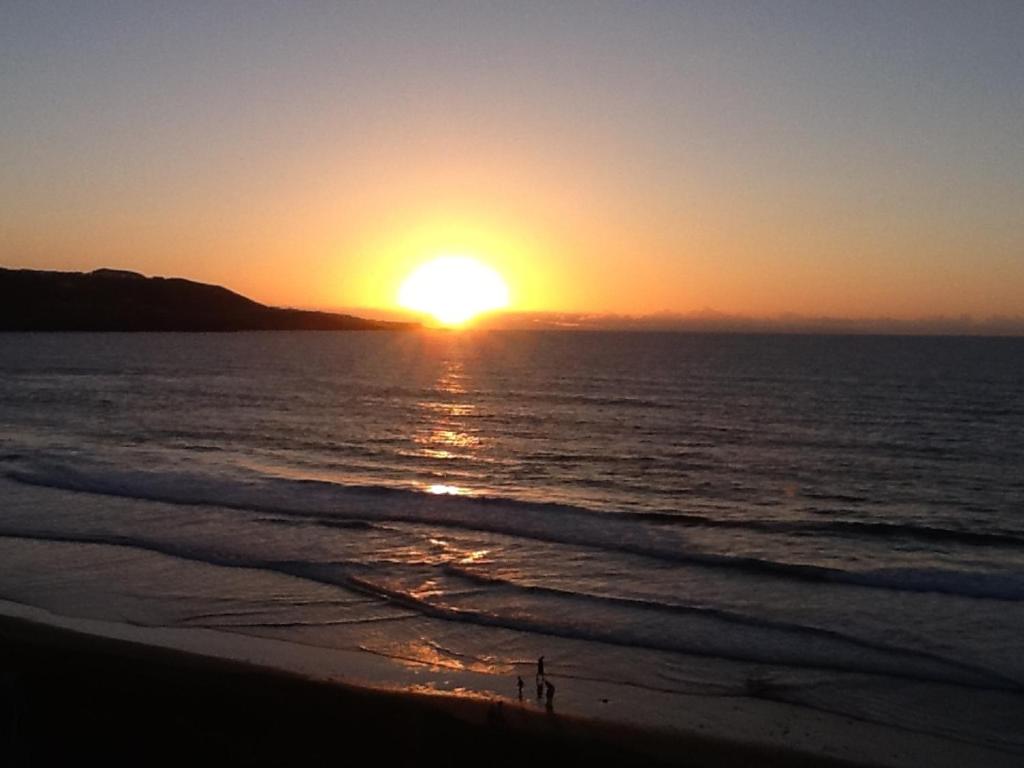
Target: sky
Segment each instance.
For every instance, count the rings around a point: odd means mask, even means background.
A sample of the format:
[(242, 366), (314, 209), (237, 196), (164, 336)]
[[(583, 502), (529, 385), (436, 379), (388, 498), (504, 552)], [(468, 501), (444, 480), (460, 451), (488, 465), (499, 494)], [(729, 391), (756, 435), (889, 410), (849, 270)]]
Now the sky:
[(66, 2), (0, 0), (0, 266), (80, 270), (111, 267), (218, 283), (270, 304), (319, 308), (394, 308), (402, 278), (435, 254), (473, 255), (506, 277), (514, 310), (629, 314), (715, 312), (747, 316), (801, 315), (857, 318), (1024, 315), (1024, 2), (551, 2)]

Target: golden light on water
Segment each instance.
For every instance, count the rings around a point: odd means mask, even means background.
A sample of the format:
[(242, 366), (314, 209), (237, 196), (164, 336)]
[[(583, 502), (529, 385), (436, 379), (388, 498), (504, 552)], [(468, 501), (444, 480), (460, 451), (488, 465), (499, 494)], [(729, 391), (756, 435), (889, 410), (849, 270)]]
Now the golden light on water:
[(427, 487), (428, 492), (435, 495), (465, 495), (466, 491), (458, 486), (446, 484), (433, 484)]
[(441, 256), (418, 267), (403, 281), (398, 294), (398, 304), (404, 308), (431, 315), (441, 324), (447, 326), (460, 326), (482, 313), (507, 307), (509, 303), (509, 290), (504, 280), (497, 271), (475, 259), (463, 256)]

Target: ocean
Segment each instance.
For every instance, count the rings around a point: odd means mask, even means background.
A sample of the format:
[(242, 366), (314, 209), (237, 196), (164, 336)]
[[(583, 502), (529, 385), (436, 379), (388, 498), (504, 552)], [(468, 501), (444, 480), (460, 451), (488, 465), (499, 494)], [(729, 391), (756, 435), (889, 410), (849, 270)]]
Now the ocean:
[(686, 726), (704, 702), (744, 709), (752, 722), (764, 704), (975, 745), (1024, 759), (1024, 374), (1024, 339), (441, 331), (404, 333), (0, 334), (0, 600), (70, 620), (203, 637), (230, 637), (238, 655), (258, 646), (322, 661), (337, 653), (332, 675), (366, 684), (516, 697), (517, 674), (533, 707), (534, 660), (543, 653), (562, 710), (660, 726)]

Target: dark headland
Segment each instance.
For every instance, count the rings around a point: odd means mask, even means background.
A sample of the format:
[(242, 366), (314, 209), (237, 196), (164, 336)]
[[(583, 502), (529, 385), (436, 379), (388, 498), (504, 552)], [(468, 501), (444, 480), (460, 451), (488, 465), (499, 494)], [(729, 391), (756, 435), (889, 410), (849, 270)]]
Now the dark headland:
[(223, 287), (177, 278), (149, 277), (129, 271), (101, 269), (88, 273), (0, 269), (0, 331), (166, 331), (189, 332), (277, 330), (409, 330), (418, 324), (376, 321), (343, 314), (271, 307), (247, 298)]

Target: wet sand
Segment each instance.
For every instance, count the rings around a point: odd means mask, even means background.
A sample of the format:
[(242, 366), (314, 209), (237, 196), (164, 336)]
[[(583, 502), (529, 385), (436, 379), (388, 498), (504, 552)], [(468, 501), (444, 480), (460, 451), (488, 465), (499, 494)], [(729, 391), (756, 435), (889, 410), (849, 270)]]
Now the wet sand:
[(310, 764), (365, 759), (381, 765), (453, 766), (685, 765), (690, 766), (852, 766), (849, 762), (785, 751), (765, 749), (677, 732), (651, 731), (580, 719), (480, 698), (373, 690), (320, 681), (244, 663), (88, 635), (14, 618), (0, 617), (0, 747), (9, 766), (79, 763), (173, 765), (197, 763), (254, 766)]

